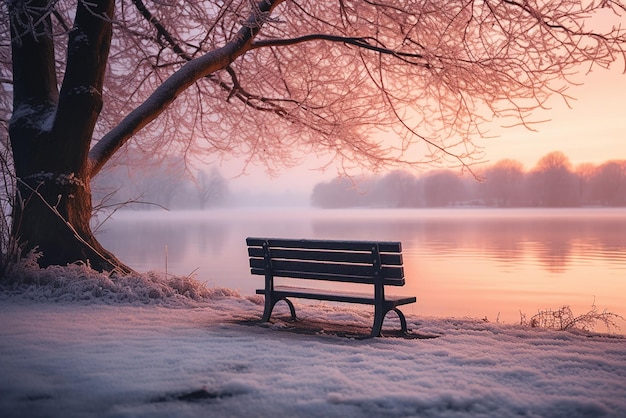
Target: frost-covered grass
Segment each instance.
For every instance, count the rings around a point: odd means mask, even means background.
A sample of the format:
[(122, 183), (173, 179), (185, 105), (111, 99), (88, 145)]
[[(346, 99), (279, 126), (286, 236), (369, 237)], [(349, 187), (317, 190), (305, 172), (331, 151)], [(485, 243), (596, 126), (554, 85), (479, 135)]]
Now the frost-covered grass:
[(372, 310), (346, 305), (296, 303), (301, 322), (291, 323), (285, 304), (279, 304), (272, 324), (260, 324), (262, 297), (241, 297), (233, 291), (208, 289), (191, 279), (175, 279), (152, 273), (123, 278), (107, 277), (78, 265), (63, 269), (49, 268), (2, 287), (0, 299), (0, 417), (276, 417), (280, 416), (317, 417), (413, 416), (426, 417), (620, 417), (626, 409), (626, 341), (623, 336), (595, 334), (578, 330), (563, 331), (493, 323), (467, 318), (432, 318), (406, 315), (412, 336), (433, 338), (399, 338), (393, 331), (398, 325), (390, 313), (381, 338), (354, 338), (364, 335), (372, 323)]
[(238, 295), (234, 290), (220, 288), (209, 288), (192, 277), (174, 276), (154, 271), (139, 274), (123, 275), (96, 272), (86, 265), (78, 263), (66, 266), (52, 266), (42, 269), (38, 267), (36, 255), (29, 255), (10, 267), (5, 277), (0, 283), (0, 294), (5, 297), (15, 297), (26, 300), (39, 301), (80, 301), (94, 303), (121, 303), (175, 305), (190, 306), (217, 296)]

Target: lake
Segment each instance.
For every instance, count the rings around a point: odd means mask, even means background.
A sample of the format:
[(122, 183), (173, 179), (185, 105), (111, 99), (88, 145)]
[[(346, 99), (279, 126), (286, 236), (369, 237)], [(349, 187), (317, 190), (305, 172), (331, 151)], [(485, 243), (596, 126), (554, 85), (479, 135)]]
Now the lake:
[[(197, 279), (211, 287), (226, 287), (237, 290), (244, 295), (251, 295), (263, 285), (263, 277), (249, 274), (245, 237), (251, 236), (299, 238), (402, 241), (405, 269), (406, 285), (392, 292), (417, 296), (417, 303), (403, 307), (404, 312), (422, 315), (485, 318), (492, 322), (518, 323), (522, 312), (529, 318), (539, 310), (555, 309), (568, 304), (576, 315), (588, 312), (593, 303), (600, 309), (626, 316), (626, 209), (581, 209), (346, 209), (342, 210), (247, 208), (182, 212), (117, 212), (114, 219), (107, 221), (98, 234), (101, 243), (137, 271), (157, 270), (180, 275), (194, 274)], [(620, 333), (626, 333), (626, 321), (619, 320)]]

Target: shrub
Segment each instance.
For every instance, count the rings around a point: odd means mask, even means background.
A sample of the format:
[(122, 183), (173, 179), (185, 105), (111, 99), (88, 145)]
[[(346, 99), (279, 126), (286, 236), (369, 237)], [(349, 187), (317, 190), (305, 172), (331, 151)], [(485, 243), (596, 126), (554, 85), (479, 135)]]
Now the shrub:
[(615, 321), (618, 319), (625, 319), (621, 316), (606, 310), (599, 311), (594, 301), (590, 310), (586, 313), (576, 316), (568, 305), (562, 306), (555, 310), (551, 309), (540, 310), (528, 320), (525, 314), (520, 311), (520, 324), (524, 326), (557, 330), (569, 330), (576, 329), (586, 331), (593, 331), (598, 323), (604, 324), (609, 332), (612, 329), (619, 329)]

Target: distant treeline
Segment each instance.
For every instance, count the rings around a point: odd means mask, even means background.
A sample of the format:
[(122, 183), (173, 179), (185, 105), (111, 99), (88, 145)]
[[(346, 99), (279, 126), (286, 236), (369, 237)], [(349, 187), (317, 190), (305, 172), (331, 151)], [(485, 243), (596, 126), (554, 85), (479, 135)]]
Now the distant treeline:
[(476, 173), (482, 182), (471, 176), (461, 176), (450, 170), (430, 171), (418, 177), (407, 171), (396, 171), (354, 182), (346, 177), (315, 185), (311, 198), (311, 206), (324, 208), (367, 207), (438, 207), (461, 206), (514, 207), (568, 207), (591, 206), (626, 206), (626, 160), (614, 160), (598, 165), (588, 163), (573, 167), (566, 155), (558, 151), (547, 154), (530, 170), (526, 171), (519, 161), (508, 159), (502, 160)]
[(92, 187), (94, 208), (111, 207), (122, 207), (128, 209), (155, 209), (162, 207), (169, 209), (204, 209), (223, 205), (228, 200), (230, 193), (227, 180), (215, 169), (190, 173), (181, 161), (148, 161), (142, 164), (120, 165), (110, 168), (101, 176), (95, 178)]

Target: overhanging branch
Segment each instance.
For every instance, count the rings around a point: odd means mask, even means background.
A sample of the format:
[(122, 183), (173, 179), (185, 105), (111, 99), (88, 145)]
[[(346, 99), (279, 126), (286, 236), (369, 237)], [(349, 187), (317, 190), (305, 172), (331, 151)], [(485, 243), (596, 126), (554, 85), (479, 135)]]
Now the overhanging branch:
[(147, 21), (154, 26), (157, 31), (159, 37), (165, 39), (166, 42), (169, 43), (175, 53), (181, 57), (188, 61), (193, 58), (182, 49), (182, 48), (176, 41), (172, 35), (158, 19), (149, 11), (145, 5), (142, 0), (132, 0), (138, 10)]
[(162, 83), (144, 102), (131, 112), (114, 128), (102, 138), (89, 152), (89, 173), (93, 178), (116, 151), (120, 148), (135, 134), (165, 111), (170, 104), (184, 91), (198, 80), (226, 67), (251, 48), (253, 38), (259, 33), (264, 22), (263, 17), (268, 14), (279, 4), (285, 0), (261, 0), (253, 7), (249, 16), (232, 40), (222, 47), (189, 61)]
[[(394, 50), (383, 46), (374, 45), (370, 43), (371, 38), (361, 37), (349, 37), (326, 34), (310, 34), (299, 37), (286, 39), (273, 39), (254, 41), (250, 49), (255, 49), (264, 47), (293, 45), (318, 40), (340, 43), (346, 44), (373, 51), (381, 54), (393, 56), (405, 59), (416, 59), (425, 60), (422, 54)], [(427, 68), (431, 68), (427, 61), (422, 63), (412, 63)]]

